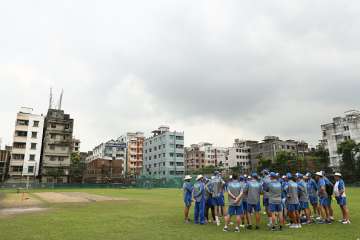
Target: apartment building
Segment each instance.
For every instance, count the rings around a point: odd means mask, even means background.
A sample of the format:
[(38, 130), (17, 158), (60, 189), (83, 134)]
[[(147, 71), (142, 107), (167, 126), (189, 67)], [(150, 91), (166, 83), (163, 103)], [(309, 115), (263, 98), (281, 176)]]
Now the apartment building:
[(360, 141), (360, 111), (350, 110), (352, 111), (345, 112), (345, 117), (335, 117), (331, 123), (321, 125), (322, 136), (322, 140), (321, 142), (324, 147), (329, 151), (330, 162), (330, 166), (335, 168), (339, 167), (342, 160), (342, 155), (337, 153), (338, 145), (344, 141), (352, 139), (358, 144)]
[(188, 174), (194, 171), (196, 171), (204, 167), (205, 165), (205, 152), (201, 150), (199, 144), (193, 144), (189, 147), (186, 147), (185, 150), (185, 168), (186, 174)]
[(69, 171), (71, 159), (71, 154), (73, 146), (73, 129), (74, 121), (69, 114), (65, 114), (63, 110), (57, 109), (49, 109), (45, 118), (42, 158), (41, 170), (42, 178), (42, 182), (47, 183), (67, 183), (69, 180)]
[(237, 167), (241, 167), (240, 168), (243, 173), (248, 173), (251, 169), (251, 147), (256, 144), (258, 143), (258, 141), (246, 140), (235, 139), (233, 146), (228, 148), (228, 157), (225, 166), (229, 168)]
[(9, 175), (12, 180), (20, 180), (24, 178), (24, 177), (34, 179), (39, 175), (40, 161), (44, 123), (44, 117), (41, 115), (33, 114), (33, 109), (26, 107), (21, 107), (17, 115), (15, 123), (15, 128), (13, 140), (13, 144), (10, 161), (9, 171)]
[(84, 178), (86, 182), (96, 183), (113, 182), (117, 182), (125, 177), (125, 167), (127, 148), (126, 144), (118, 140), (112, 140), (102, 143), (97, 146), (90, 152), (88, 152), (88, 156), (86, 158), (86, 172)]
[(268, 160), (274, 161), (278, 152), (283, 151), (291, 152), (297, 155), (304, 156), (308, 151), (308, 144), (302, 141), (288, 140), (282, 140), (278, 138), (280, 137), (274, 136), (266, 136), (263, 141), (255, 144), (251, 145), (250, 149), (251, 169), (256, 169), (258, 165), (260, 157), (261, 158)]
[(206, 142), (202, 142), (198, 144), (201, 152), (202, 151), (203, 151), (205, 155), (204, 158), (205, 161), (204, 166), (215, 166), (213, 167), (223, 166), (226, 164), (227, 154), (227, 149), (222, 147), (213, 146), (213, 144)]
[(152, 132), (153, 136), (145, 139), (144, 144), (144, 160), (143, 175), (150, 177), (159, 178), (165, 178), (179, 176), (183, 176), (185, 172), (184, 163), (184, 132), (170, 131), (170, 128), (167, 126), (161, 126)]
[(125, 167), (125, 172), (126, 176), (130, 176), (134, 177), (139, 176), (141, 175), (143, 166), (143, 147), (145, 138), (143, 132), (129, 132), (124, 135), (118, 138), (119, 141), (125, 143), (127, 147), (127, 151)]
[[(5, 146), (5, 149), (1, 149), (0, 150), (0, 182), (4, 182), (6, 180), (8, 173), (11, 156), (11, 152), (12, 148), (11, 146)], [(1, 148), (1, 144), (0, 147)]]
[(72, 141), (72, 152), (80, 153), (80, 145), (81, 141), (79, 139), (73, 138)]

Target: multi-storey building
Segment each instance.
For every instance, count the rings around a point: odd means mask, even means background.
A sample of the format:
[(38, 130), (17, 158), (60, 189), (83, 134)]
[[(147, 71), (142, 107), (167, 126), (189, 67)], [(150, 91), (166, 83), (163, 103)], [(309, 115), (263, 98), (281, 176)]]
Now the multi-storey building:
[(205, 166), (212, 166), (216, 167), (225, 165), (227, 156), (227, 150), (226, 148), (213, 146), (213, 144), (205, 142), (200, 142), (199, 145), (200, 151), (203, 151), (205, 155), (204, 157), (205, 161), (204, 167)]
[[(0, 182), (4, 182), (7, 177), (8, 173), (9, 165), (11, 157), (11, 153), (12, 147), (8, 146), (5, 146), (5, 149), (1, 149), (0, 150)], [(0, 147), (1, 148), (1, 144)]]
[(184, 132), (169, 131), (169, 127), (165, 126), (160, 126), (158, 129), (153, 131), (153, 136), (145, 139), (144, 146), (144, 160), (143, 175), (152, 177), (157, 178), (164, 178), (178, 176), (183, 176), (185, 171), (184, 166)]
[(69, 179), (69, 171), (71, 159), (71, 155), (73, 143), (73, 128), (74, 120), (70, 118), (70, 114), (65, 114), (63, 110), (57, 109), (49, 109), (47, 114), (45, 118), (44, 130), (43, 147), (42, 162), (41, 166), (42, 182), (48, 182), (67, 183)]
[(125, 167), (125, 172), (127, 176), (137, 176), (141, 175), (142, 171), (143, 163), (143, 147), (145, 138), (143, 132), (130, 132), (120, 137), (119, 138), (118, 140), (126, 144), (127, 148), (127, 153)]
[(84, 178), (85, 182), (94, 182), (98, 183), (107, 182), (117, 182), (125, 177), (125, 165), (127, 148), (126, 144), (118, 140), (110, 140), (95, 147), (92, 151), (88, 153), (86, 160), (86, 172)]
[(308, 151), (308, 144), (302, 141), (288, 140), (283, 141), (278, 138), (280, 137), (272, 136), (266, 136), (264, 140), (261, 142), (251, 145), (250, 151), (251, 167), (252, 169), (256, 169), (261, 158), (264, 159), (274, 161), (278, 152), (283, 151), (291, 152), (297, 155), (304, 156)]
[(72, 152), (80, 153), (80, 143), (81, 143), (79, 139), (77, 139), (73, 138), (72, 141)]
[(339, 167), (342, 156), (337, 152), (339, 144), (343, 141), (353, 139), (356, 143), (360, 143), (360, 112), (352, 110), (345, 113), (345, 117), (337, 117), (333, 118), (333, 122), (331, 123), (321, 125), (322, 135), (322, 140), (321, 142), (329, 152), (330, 162), (330, 166), (335, 168)]
[(202, 168), (205, 166), (205, 152), (201, 150), (199, 144), (193, 144), (189, 147), (186, 147), (185, 150), (185, 168), (186, 174), (189, 174)]
[(22, 107), (17, 115), (15, 126), (15, 130), (13, 140), (13, 145), (10, 162), (9, 175), (12, 180), (19, 180), (25, 177), (33, 179), (39, 175), (40, 159), (42, 144), (43, 131), (44, 123), (44, 117), (41, 115), (32, 114), (33, 110), (32, 108)]
[(240, 167), (243, 173), (247, 173), (250, 171), (251, 167), (251, 161), (250, 163), (251, 156), (250, 152), (252, 146), (258, 143), (257, 141), (235, 139), (234, 143), (232, 147), (228, 148), (228, 157), (226, 163), (226, 167), (231, 168), (236, 167)]

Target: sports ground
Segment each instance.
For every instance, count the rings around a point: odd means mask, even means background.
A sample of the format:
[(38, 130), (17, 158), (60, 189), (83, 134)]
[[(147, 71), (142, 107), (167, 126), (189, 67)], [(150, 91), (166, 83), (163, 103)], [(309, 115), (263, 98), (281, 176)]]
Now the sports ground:
[[(343, 225), (336, 222), (331, 225), (312, 225), (306, 226), (301, 229), (290, 229), (286, 228), (281, 232), (270, 232), (265, 225), (265, 216), (260, 230), (247, 230), (241, 229), (240, 233), (230, 232), (226, 233), (222, 232), (222, 228), (211, 224), (203, 226), (183, 223), (183, 213), (182, 190), (178, 189), (89, 189), (33, 190), (24, 194), (18, 193), (14, 190), (0, 190), (0, 240), (12, 240), (33, 240), (87, 240), (100, 239), (104, 240), (121, 239), (198, 239), (204, 239), (208, 240), (217, 239), (275, 239), (279, 240), (298, 239), (306, 240), (323, 239), (338, 239), (355, 240), (360, 238), (360, 188), (347, 188), (348, 203), (350, 210), (352, 225)], [(334, 204), (335, 216), (338, 220), (340, 216), (337, 205)]]

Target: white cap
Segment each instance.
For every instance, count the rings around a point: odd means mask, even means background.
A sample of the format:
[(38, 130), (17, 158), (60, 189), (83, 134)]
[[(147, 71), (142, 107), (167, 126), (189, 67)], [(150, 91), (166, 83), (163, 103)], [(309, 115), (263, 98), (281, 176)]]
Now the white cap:
[(196, 181), (197, 181), (203, 178), (203, 175), (198, 175), (196, 179)]
[(323, 177), (323, 172), (321, 170), (320, 172), (316, 172), (315, 175), (322, 177)]
[(336, 176), (342, 177), (342, 174), (338, 172), (337, 172), (333, 175)]
[(193, 178), (189, 175), (186, 175), (184, 178), (184, 180), (191, 180)]
[(211, 178), (212, 180), (216, 178), (215, 176), (211, 176)]
[(231, 176), (230, 174), (229, 179), (232, 179), (232, 175)]

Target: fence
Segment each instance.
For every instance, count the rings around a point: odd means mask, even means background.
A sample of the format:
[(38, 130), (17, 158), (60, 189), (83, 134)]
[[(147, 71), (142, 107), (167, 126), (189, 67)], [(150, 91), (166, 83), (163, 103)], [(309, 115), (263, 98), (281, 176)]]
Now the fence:
[(181, 188), (183, 182), (182, 178), (153, 179), (151, 178), (141, 178), (121, 183), (76, 183), (72, 184), (72, 183), (67, 184), (55, 183), (43, 183), (33, 182), (25, 183), (27, 182), (11, 183), (4, 183), (0, 185), (0, 188), (5, 189), (60, 189), (91, 188), (112, 188), (116, 189), (127, 188), (143, 188), (147, 189), (156, 188)]

